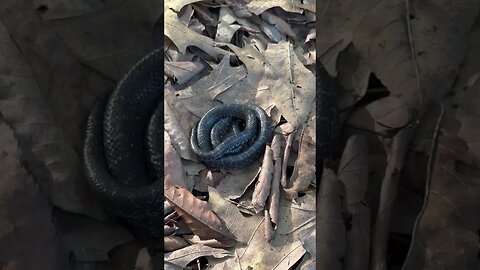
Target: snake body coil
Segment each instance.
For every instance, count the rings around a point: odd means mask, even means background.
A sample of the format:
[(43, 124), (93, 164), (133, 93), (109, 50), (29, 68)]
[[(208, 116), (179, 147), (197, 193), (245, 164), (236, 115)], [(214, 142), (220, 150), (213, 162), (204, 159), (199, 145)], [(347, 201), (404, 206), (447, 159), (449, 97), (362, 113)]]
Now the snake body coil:
[[(270, 119), (262, 109), (256, 106), (251, 105), (229, 104), (225, 104), (213, 108), (202, 117), (198, 124), (193, 127), (191, 137), (191, 141), (192, 149), (201, 161), (211, 168), (238, 169), (250, 165), (259, 158), (264, 151), (266, 144), (270, 141), (272, 133), (271, 128)], [(227, 124), (232, 122), (236, 119), (245, 121), (245, 126), (244, 130), (240, 131), (234, 125), (234, 134), (221, 142), (220, 138), (225, 136)]]
[[(111, 95), (102, 97), (94, 104), (88, 118), (83, 156), (86, 175), (92, 189), (103, 201), (108, 210), (128, 223), (154, 237), (160, 237), (164, 222), (163, 209), (163, 110), (162, 102), (164, 77), (163, 50), (159, 49), (154, 51), (143, 58), (125, 75)], [(191, 139), (192, 148), (202, 162), (211, 168), (237, 169), (250, 165), (261, 156), (272, 135), (270, 119), (261, 108), (251, 105), (229, 104), (215, 107), (206, 113), (192, 130)], [(329, 81), (322, 78), (317, 83), (317, 124), (320, 130), (319, 155), (326, 157), (331, 154), (337, 138), (336, 117), (336, 97)]]
[(163, 122), (163, 111), (160, 103), (163, 96), (163, 50), (155, 50), (137, 63), (124, 77), (110, 96), (100, 98), (94, 105), (88, 118), (84, 149), (84, 160), (86, 175), (92, 188), (103, 200), (107, 209), (115, 215), (135, 226), (145, 230), (153, 236), (163, 237), (157, 234), (163, 224), (163, 138), (162, 134)]

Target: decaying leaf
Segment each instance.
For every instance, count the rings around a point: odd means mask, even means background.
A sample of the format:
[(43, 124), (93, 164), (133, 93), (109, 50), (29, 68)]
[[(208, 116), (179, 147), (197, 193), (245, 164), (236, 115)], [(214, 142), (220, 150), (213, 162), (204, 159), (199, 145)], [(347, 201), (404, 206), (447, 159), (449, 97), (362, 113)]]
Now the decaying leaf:
[(203, 78), (187, 89), (179, 91), (176, 94), (181, 101), (189, 111), (200, 117), (204, 115), (212, 106), (212, 101), (216, 96), (225, 91), (238, 82), (246, 76), (246, 70), (243, 66), (235, 67), (230, 66), (229, 61), (229, 56), (225, 56), (218, 66), (210, 75)]
[(299, 192), (303, 192), (307, 190), (311, 183), (315, 178), (316, 169), (315, 166), (315, 147), (316, 145), (314, 139), (308, 134), (315, 134), (315, 132), (310, 132), (306, 127), (302, 135), (299, 153), (298, 157), (295, 164), (295, 168), (291, 178), (292, 184), (290, 188), (285, 189), (286, 195), (287, 193), (287, 198), (292, 200), (297, 198)]
[(214, 248), (210, 247), (200, 244), (196, 244), (194, 245), (188, 246), (184, 248), (165, 254), (165, 262), (179, 267), (182, 269), (187, 266), (187, 264), (196, 259), (200, 257), (208, 257), (221, 258), (233, 255), (230, 252), (223, 249)]
[(164, 133), (164, 182), (165, 188), (172, 187), (181, 187), (186, 188), (187, 186), (185, 178), (186, 178), (184, 170), (182, 165), (181, 160), (177, 152), (171, 143), (170, 137), (166, 131)]
[(324, 168), (319, 191), (317, 195), (317, 212), (316, 235), (316, 253), (317, 267), (320, 269), (343, 269), (343, 261), (346, 250), (346, 242), (345, 227), (342, 215), (342, 205), (343, 185), (337, 178), (334, 172), (330, 169)]
[(209, 239), (213, 238), (223, 243), (227, 246), (235, 243), (235, 239), (227, 227), (224, 226), (219, 218), (212, 212), (208, 203), (199, 199), (194, 196), (186, 189), (174, 187), (165, 188), (165, 197), (174, 207), (177, 212), (187, 224), (192, 231), (202, 239)]
[(457, 137), (447, 133), (441, 133), (439, 137), (439, 144), (435, 155), (432, 159), (433, 165), (430, 169), (431, 178), (427, 179), (426, 193), (423, 208), (417, 220), (409, 253), (402, 269), (475, 269), (478, 264), (478, 229), (480, 225), (480, 221), (478, 217), (480, 182), (478, 167), (473, 167), (468, 158), (470, 154), (465, 143)]
[(350, 222), (351, 228), (346, 231), (346, 241), (347, 241), (344, 265), (344, 269), (359, 270), (367, 270), (369, 266), (370, 260), (371, 215), (369, 207), (366, 202), (366, 198), (369, 176), (367, 139), (360, 135), (354, 135), (348, 140), (342, 155), (338, 171), (338, 179), (345, 185), (345, 199), (346, 211), (351, 217)]
[(273, 175), (273, 152), (270, 146), (267, 145), (265, 151), (261, 169), (258, 178), (252, 197), (252, 206), (256, 209), (257, 213), (263, 211), (267, 202), (267, 199), (270, 193), (271, 184)]
[(0, 51), (5, 52), (0, 55), (2, 65), (0, 76), (1, 93), (0, 102), (0, 113), (8, 124), (12, 127), (18, 138), (20, 146), (26, 150), (19, 159), (26, 162), (42, 188), (54, 205), (69, 211), (81, 213), (100, 218), (102, 215), (95, 199), (90, 195), (87, 183), (83, 176), (80, 159), (71, 142), (56, 122), (56, 118), (51, 111), (47, 101), (36, 83), (31, 70), (14, 42), (10, 38), (6, 28), (0, 23)]
[(0, 184), (0, 266), (6, 269), (59, 269), (61, 264), (66, 262), (59, 253), (54, 225), (51, 220), (52, 210), (45, 198), (41, 195), (40, 190), (31, 177), (25, 170), (19, 160), (21, 152), (12, 130), (4, 122), (0, 120), (0, 144), (5, 147), (0, 154), (0, 173), (2, 177)]
[(299, 128), (307, 121), (309, 115), (315, 104), (315, 75), (305, 67), (300, 61), (294, 52), (292, 44), (285, 42), (281, 42), (274, 45), (269, 45), (265, 53), (265, 75), (264, 80), (260, 83), (260, 87), (266, 89), (257, 93), (257, 99), (260, 105), (265, 108), (275, 105), (288, 122), (286, 125), (290, 126), (289, 132)]
[(385, 171), (385, 176), (382, 181), (379, 206), (377, 215), (373, 225), (372, 236), (371, 265), (377, 270), (385, 269), (386, 265), (386, 258), (390, 221), (395, 200), (398, 194), (398, 183), (400, 175), (400, 172), (403, 167), (408, 149), (408, 145), (413, 135), (415, 124), (398, 132), (393, 139), (389, 148), (388, 161)]

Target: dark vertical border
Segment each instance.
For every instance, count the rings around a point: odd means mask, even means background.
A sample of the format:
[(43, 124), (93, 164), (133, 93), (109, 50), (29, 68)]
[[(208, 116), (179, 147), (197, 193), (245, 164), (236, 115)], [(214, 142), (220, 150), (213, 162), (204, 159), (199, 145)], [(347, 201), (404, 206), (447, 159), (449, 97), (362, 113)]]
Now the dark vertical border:
[[(316, 11), (316, 87), (316, 162), (316, 201), (317, 199), (316, 208), (318, 212), (319, 206), (319, 202), (318, 198), (323, 174), (324, 167), (331, 168), (337, 155), (340, 132), (338, 106), (338, 97), (336, 79), (330, 76), (321, 61), (319, 42), (322, 38), (322, 33), (319, 28), (319, 21), (329, 19), (322, 16), (326, 13), (324, 9), (329, 6), (320, 7), (317, 0)], [(318, 230), (319, 221), (316, 224), (316, 230)]]
[[(155, 49), (163, 49), (164, 43), (164, 7), (163, 2), (159, 11), (159, 16), (153, 28), (153, 41)], [(164, 270), (164, 240), (161, 241), (159, 241), (155, 255), (152, 259), (153, 269), (156, 270)], [(164, 103), (162, 99), (158, 105), (161, 109), (162, 113), (164, 110)], [(161, 136), (161, 140), (164, 141), (164, 132), (163, 130), (157, 133)], [(157, 206), (162, 209), (162, 212), (164, 212), (164, 204)], [(164, 235), (164, 227), (160, 228), (160, 232)], [(162, 158), (161, 162), (161, 166), (164, 167), (164, 161)], [(162, 123), (165, 123), (164, 115), (163, 113), (162, 119)], [(164, 197), (163, 191), (161, 196)], [(162, 88), (163, 94), (164, 92), (164, 88)], [(165, 150), (161, 149), (162, 153)], [(162, 143), (162, 149), (164, 146)], [(164, 125), (161, 126), (164, 127)]]

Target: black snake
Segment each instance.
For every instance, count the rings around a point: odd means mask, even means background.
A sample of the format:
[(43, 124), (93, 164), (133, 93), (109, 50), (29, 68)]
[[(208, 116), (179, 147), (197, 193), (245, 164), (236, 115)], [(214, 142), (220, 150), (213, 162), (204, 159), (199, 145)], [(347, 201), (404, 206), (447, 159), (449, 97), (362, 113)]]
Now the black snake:
[[(163, 50), (158, 48), (140, 60), (121, 80), (111, 95), (99, 98), (94, 104), (88, 117), (84, 149), (84, 162), (86, 175), (92, 189), (102, 200), (109, 211), (137, 228), (147, 231), (150, 236), (161, 237), (164, 222), (163, 209), (163, 113), (163, 91), (164, 75)], [(212, 168), (238, 169), (249, 165), (261, 156), (271, 138), (271, 120), (261, 108), (251, 105), (228, 104), (213, 108), (193, 127), (191, 138), (192, 149), (203, 163)], [(323, 149), (320, 142), (321, 154), (328, 152), (336, 138), (335, 123), (332, 121), (335, 111), (331, 94), (326, 99), (328, 110), (324, 111), (325, 117), (316, 117), (322, 121), (317, 127), (322, 127), (320, 137), (325, 143)], [(335, 91), (326, 84), (319, 88), (317, 84), (317, 97), (321, 97), (325, 91)], [(319, 110), (317, 101), (317, 115)]]

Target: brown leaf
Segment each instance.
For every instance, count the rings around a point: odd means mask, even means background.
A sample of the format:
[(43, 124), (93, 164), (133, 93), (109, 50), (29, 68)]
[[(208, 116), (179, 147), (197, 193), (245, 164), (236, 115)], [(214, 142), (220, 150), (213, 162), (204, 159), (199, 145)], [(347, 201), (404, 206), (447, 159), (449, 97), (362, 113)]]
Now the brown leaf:
[(316, 169), (315, 168), (315, 142), (313, 138), (306, 132), (304, 132), (301, 139), (299, 154), (297, 159), (295, 163), (295, 168), (291, 178), (293, 182), (291, 187), (285, 190), (288, 199), (292, 200), (297, 198), (299, 192), (303, 192), (307, 190), (311, 183), (315, 178)]
[(137, 259), (135, 265), (135, 270), (153, 270), (152, 258), (151, 257), (149, 253), (147, 248), (143, 248), (138, 251)]
[(186, 223), (191, 230), (202, 239), (209, 239), (213, 238), (223, 243), (227, 246), (235, 243), (235, 239), (228, 229), (228, 228), (223, 225), (221, 221), (210, 208), (208, 203), (199, 199), (194, 196), (186, 189), (174, 187), (170, 187), (165, 190), (165, 197), (174, 207), (178, 213)]
[(170, 252), (179, 249), (183, 248), (189, 245), (186, 240), (181, 237), (173, 236), (165, 236), (164, 239), (164, 248), (165, 252)]
[(67, 263), (58, 252), (59, 248), (54, 225), (51, 220), (52, 210), (48, 202), (44, 197), (30, 175), (26, 172), (18, 158), (21, 153), (13, 132), (4, 122), (0, 120), (0, 144), (2, 148), (0, 155), (0, 173), (2, 177), (0, 184), (0, 262), (1, 268), (10, 269), (60, 269), (60, 263)]
[(265, 75), (259, 87), (266, 90), (258, 91), (256, 97), (262, 108), (267, 108), (274, 104), (288, 122), (286, 125), (290, 126), (289, 132), (299, 128), (307, 121), (310, 113), (314, 107), (315, 103), (315, 75), (301, 63), (294, 51), (292, 43), (282, 42), (275, 44), (270, 44), (265, 52)]
[(184, 84), (197, 74), (203, 70), (204, 66), (199, 62), (171, 62), (165, 61), (164, 65), (165, 71), (165, 75), (171, 78), (175, 78), (176, 83), (180, 84)]
[(223, 249), (213, 248), (199, 244), (195, 244), (176, 251), (171, 252), (165, 254), (165, 262), (171, 264), (175, 265), (183, 269), (187, 266), (187, 264), (196, 259), (202, 257), (209, 257), (222, 258), (228, 256), (232, 256), (231, 253)]
[(268, 210), (264, 210), (265, 221), (264, 224), (264, 232), (265, 240), (270, 243), (273, 237), (274, 232), (273, 225), (271, 221), (271, 218)]
[(280, 189), (281, 170), (282, 162), (282, 152), (283, 136), (279, 134), (275, 134), (272, 142), (272, 146), (274, 165), (274, 170), (273, 174), (272, 181), (268, 203), (268, 210), (270, 219), (274, 226), (273, 228), (276, 229), (278, 222), (279, 211)]
[(480, 225), (480, 220), (478, 215), (480, 187), (480, 173), (477, 164), (470, 164), (468, 157), (470, 153), (464, 142), (456, 136), (446, 133), (442, 133), (439, 138), (439, 142), (434, 160), (432, 156), (431, 178), (427, 180), (426, 193), (423, 208), (417, 219), (411, 244), (403, 269), (466, 269), (475, 269), (478, 265), (478, 254), (480, 250), (478, 243), (478, 229)]
[(181, 160), (178, 154), (175, 149), (170, 142), (171, 142), (170, 138), (167, 132), (164, 132), (164, 182), (165, 188), (172, 187), (179, 187), (186, 188), (187, 186), (185, 179), (185, 174)]
[(346, 13), (358, 16), (363, 16), (363, 19), (355, 30), (353, 43), (360, 54), (368, 63), (372, 71), (393, 94), (402, 98), (409, 108), (418, 108), (432, 99), (437, 100), (445, 95), (453, 82), (463, 59), (466, 46), (466, 37), (478, 13), (479, 7), (477, 1), (465, 1), (461, 3), (445, 2), (409, 2), (369, 1), (363, 2), (358, 8), (343, 9)]
[(385, 175), (382, 181), (379, 206), (372, 232), (372, 256), (371, 261), (372, 269), (378, 270), (385, 269), (386, 265), (386, 257), (388, 241), (388, 237), (390, 229), (390, 220), (394, 203), (398, 194), (398, 183), (400, 175), (400, 171), (402, 170), (408, 150), (408, 146), (415, 130), (415, 125), (412, 125), (398, 132), (393, 139), (389, 148), (388, 155), (387, 166), (385, 170)]
[(225, 56), (217, 67), (213, 70), (211, 74), (201, 79), (192, 86), (180, 91), (176, 91), (176, 95), (188, 110), (199, 117), (203, 116), (213, 105), (213, 100), (216, 96), (230, 88), (233, 85), (237, 83), (247, 75), (246, 70), (244, 66), (232, 67), (230, 64), (230, 56)]
[(337, 174), (338, 174), (338, 179), (344, 183), (346, 192), (345, 200), (347, 207), (356, 204), (361, 203), (365, 198), (368, 186), (369, 175), (368, 158), (368, 149), (366, 139), (360, 135), (354, 135), (349, 138), (342, 154)]
[(295, 131), (287, 136), (286, 143), (284, 151), (282, 166), (281, 181), (281, 185), (285, 188), (287, 185), (287, 167), (289, 158), (291, 151), (292, 144), (295, 137)]
[(273, 152), (270, 146), (267, 145), (263, 159), (261, 170), (252, 196), (252, 206), (256, 209), (257, 213), (263, 211), (265, 207), (270, 191), (273, 174)]
[[(3, 53), (0, 57), (1, 66), (0, 71), (0, 112), (2, 116), (15, 132), (19, 139), (20, 147), (29, 151), (24, 151), (20, 159), (26, 163), (37, 180), (43, 191), (53, 204), (65, 210), (81, 213), (101, 219), (105, 219), (97, 200), (91, 196), (87, 182), (83, 177), (81, 161), (71, 140), (68, 139), (62, 127), (58, 125), (59, 117), (71, 117), (70, 113), (75, 114), (80, 113), (71, 107), (61, 116), (54, 115), (49, 102), (38, 86), (37, 81), (23, 56), (18, 48), (18, 44), (10, 40), (10, 34), (4, 26), (0, 23), (0, 49)], [(75, 137), (82, 137), (79, 128)], [(14, 37), (23, 33), (16, 33), (20, 30), (15, 29)], [(70, 126), (74, 121), (68, 118)]]
[(334, 172), (330, 169), (324, 168), (319, 191), (317, 197), (316, 249), (317, 269), (333, 269), (331, 270), (343, 269), (343, 265), (342, 261), (345, 255), (346, 245), (344, 221), (341, 214), (342, 210), (342, 201), (341, 197), (343, 193), (343, 187), (342, 182), (338, 181)]
[(355, 111), (348, 120), (349, 125), (351, 125), (357, 128), (373, 131), (384, 135), (388, 130), (401, 128), (407, 126), (412, 120), (413, 114), (405, 103), (403, 99), (393, 96), (380, 99), (373, 102), (364, 107), (362, 107)]
[(370, 231), (371, 221), (370, 208), (365, 204), (369, 178), (368, 151), (366, 139), (360, 135), (353, 135), (348, 140), (342, 155), (338, 171), (338, 179), (345, 184), (345, 202), (347, 209), (347, 213), (351, 215), (351, 227), (346, 233), (347, 244), (346, 249), (344, 269), (353, 270), (368, 270), (370, 260)]

